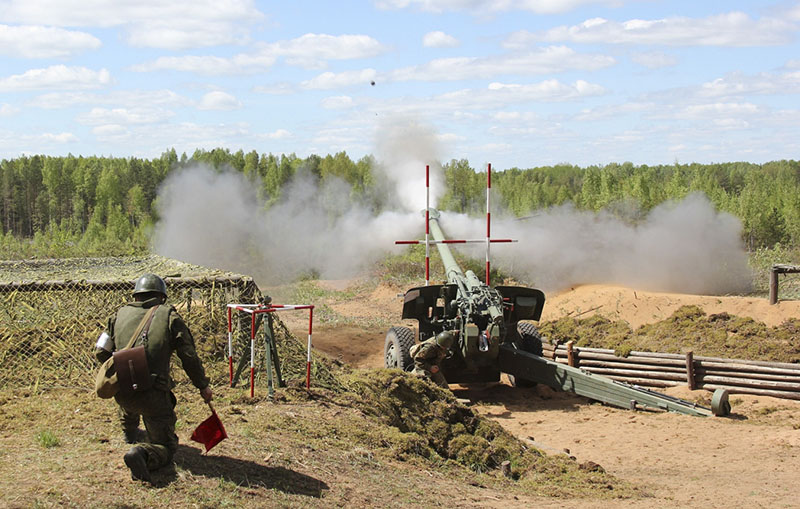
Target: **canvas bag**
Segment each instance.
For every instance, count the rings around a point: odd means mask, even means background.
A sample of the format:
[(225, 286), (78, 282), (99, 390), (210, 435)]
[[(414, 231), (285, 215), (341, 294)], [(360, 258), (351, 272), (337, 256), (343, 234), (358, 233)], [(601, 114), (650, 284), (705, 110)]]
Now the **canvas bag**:
[[(121, 389), (121, 383), (125, 384), (122, 392), (128, 393), (143, 390), (150, 387), (152, 383), (143, 346), (131, 348), (138, 337), (146, 335), (158, 304), (150, 308), (141, 321), (125, 348), (113, 353), (100, 367), (96, 375), (95, 384), (96, 394), (103, 399), (113, 398)], [(116, 366), (121, 366), (120, 373), (117, 372)]]

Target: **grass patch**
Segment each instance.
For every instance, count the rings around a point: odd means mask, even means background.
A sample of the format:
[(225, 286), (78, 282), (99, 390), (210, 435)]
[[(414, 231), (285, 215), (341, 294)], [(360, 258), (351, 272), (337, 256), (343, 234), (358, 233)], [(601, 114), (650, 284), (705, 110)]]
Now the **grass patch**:
[(634, 332), (625, 321), (612, 321), (598, 315), (580, 319), (565, 317), (555, 321), (541, 323), (540, 331), (553, 342), (559, 343), (574, 340), (578, 346), (614, 349), (618, 355), (624, 356), (633, 351), (654, 351), (670, 353), (682, 353), (691, 350), (698, 355), (771, 361), (776, 362), (800, 362), (800, 319), (791, 319), (778, 326), (771, 327), (747, 317), (741, 317), (723, 313), (708, 315), (698, 306), (682, 306), (666, 319), (652, 324), (643, 325)]
[(41, 447), (46, 448), (51, 448), (59, 446), (60, 442), (57, 436), (52, 432), (48, 430), (44, 430), (37, 433), (36, 437), (36, 441)]

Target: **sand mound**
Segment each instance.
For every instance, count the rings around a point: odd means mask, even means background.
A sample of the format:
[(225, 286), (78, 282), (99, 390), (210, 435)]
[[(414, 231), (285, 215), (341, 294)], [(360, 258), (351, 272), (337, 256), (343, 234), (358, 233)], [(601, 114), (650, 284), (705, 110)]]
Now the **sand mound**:
[(749, 317), (770, 326), (776, 326), (791, 318), (800, 318), (800, 301), (782, 301), (775, 305), (770, 305), (768, 299), (755, 297), (725, 296), (708, 296), (649, 292), (620, 287), (603, 285), (587, 285), (573, 288), (561, 293), (548, 295), (541, 321), (555, 320), (563, 316), (584, 317), (596, 314), (603, 316), (613, 321), (624, 320), (634, 329), (642, 325), (661, 321), (673, 314), (680, 306), (695, 305), (701, 308), (708, 314), (713, 314), (726, 312), (731, 315)]

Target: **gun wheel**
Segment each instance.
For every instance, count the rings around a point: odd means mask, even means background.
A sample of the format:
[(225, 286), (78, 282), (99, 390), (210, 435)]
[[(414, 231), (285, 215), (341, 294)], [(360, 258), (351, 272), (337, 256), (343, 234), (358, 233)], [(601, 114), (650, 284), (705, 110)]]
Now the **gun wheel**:
[[(513, 342), (514, 347), (524, 351), (538, 356), (542, 356), (543, 350), (542, 346), (543, 338), (534, 324), (520, 322), (517, 326), (520, 340)], [(525, 380), (509, 374), (508, 377), (512, 386), (517, 387), (528, 388), (536, 386), (536, 382)]]
[(400, 369), (404, 371), (409, 371), (413, 366), (413, 362), (410, 355), (409, 350), (415, 343), (413, 331), (407, 327), (391, 327), (387, 334), (385, 341), (385, 367)]

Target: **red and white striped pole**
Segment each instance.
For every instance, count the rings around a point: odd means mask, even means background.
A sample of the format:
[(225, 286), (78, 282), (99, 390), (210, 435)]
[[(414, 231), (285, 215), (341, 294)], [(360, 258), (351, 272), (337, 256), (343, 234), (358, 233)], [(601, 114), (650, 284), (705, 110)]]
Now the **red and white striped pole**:
[(425, 286), (429, 285), (430, 274), (429, 247), (429, 232), (430, 234), (429, 225), (430, 193), (429, 172), (429, 165), (426, 165), (426, 198), (425, 221)]
[(313, 313), (313, 305), (309, 309), (309, 325), (308, 334), (307, 357), (306, 384), (307, 391), (310, 388), (311, 364), (312, 333)]
[(256, 313), (251, 313), (251, 329), (250, 358), (250, 398), (254, 397), (254, 376), (255, 344), (256, 318)]
[(487, 170), (487, 180), (486, 203), (486, 261), (486, 271), (485, 282), (488, 287), (490, 284), (490, 265), (491, 225), (490, 199), (491, 185), (491, 163), (488, 163)]
[(229, 305), (227, 308), (228, 331), (228, 347), (229, 379), (229, 383), (232, 387), (233, 383), (233, 361), (232, 338), (232, 309)]

